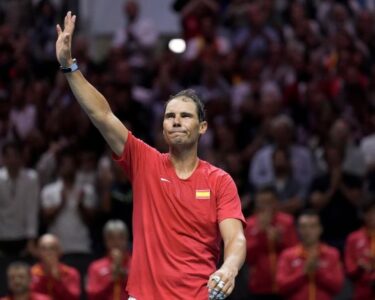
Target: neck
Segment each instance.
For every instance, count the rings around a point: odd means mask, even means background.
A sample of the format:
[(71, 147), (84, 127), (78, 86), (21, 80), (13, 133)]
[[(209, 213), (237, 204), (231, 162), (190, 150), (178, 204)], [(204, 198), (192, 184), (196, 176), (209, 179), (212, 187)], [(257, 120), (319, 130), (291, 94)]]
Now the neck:
[(13, 300), (28, 300), (29, 298), (29, 293), (27, 290), (26, 292), (18, 294), (14, 294), (12, 297)]
[(69, 187), (67, 188), (71, 188), (74, 184), (74, 178), (70, 177), (65, 177), (67, 178), (63, 178), (64, 186)]
[(315, 242), (313, 243), (302, 243), (303, 246), (305, 250), (309, 251), (312, 250), (317, 249), (319, 245), (319, 242)]
[(7, 169), (9, 176), (13, 179), (17, 178), (19, 173), (19, 169), (17, 168), (13, 168), (15, 169)]
[(175, 148), (170, 148), (170, 151), (171, 161), (179, 177), (183, 179), (188, 178), (193, 172), (196, 168), (198, 164), (199, 160), (197, 156), (197, 146), (190, 148), (186, 149), (185, 147), (184, 149), (173, 147)]

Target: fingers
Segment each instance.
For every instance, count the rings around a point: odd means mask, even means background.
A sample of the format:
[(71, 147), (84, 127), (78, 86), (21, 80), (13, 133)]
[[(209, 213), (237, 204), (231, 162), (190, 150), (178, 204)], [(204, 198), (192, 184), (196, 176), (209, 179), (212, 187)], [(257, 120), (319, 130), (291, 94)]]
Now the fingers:
[(217, 300), (224, 299), (232, 292), (234, 288), (234, 285), (233, 280), (228, 279), (224, 276), (220, 277), (219, 275), (214, 275), (210, 277), (210, 279), (208, 283), (209, 293), (209, 299), (212, 300)]
[(64, 19), (64, 34), (65, 32), (71, 34), (72, 34), (74, 30), (75, 26), (76, 19), (76, 15), (72, 15), (71, 10), (70, 12), (69, 10)]
[(58, 37), (61, 35), (62, 31), (62, 30), (59, 24), (57, 24), (56, 27), (56, 29)]

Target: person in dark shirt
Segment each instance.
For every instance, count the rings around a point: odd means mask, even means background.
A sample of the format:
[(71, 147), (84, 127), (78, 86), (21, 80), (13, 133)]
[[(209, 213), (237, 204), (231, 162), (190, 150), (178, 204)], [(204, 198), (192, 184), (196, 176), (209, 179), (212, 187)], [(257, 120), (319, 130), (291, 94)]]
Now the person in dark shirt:
[(341, 169), (344, 154), (338, 148), (328, 144), (325, 149), (325, 158), (327, 165), (327, 171), (314, 179), (311, 188), (308, 206), (309, 206), (319, 211), (322, 223), (324, 229), (322, 237), (323, 240), (342, 251), (344, 246), (345, 240), (349, 233), (359, 228), (360, 224), (359, 211), (359, 206), (362, 195), (362, 179), (358, 176)]

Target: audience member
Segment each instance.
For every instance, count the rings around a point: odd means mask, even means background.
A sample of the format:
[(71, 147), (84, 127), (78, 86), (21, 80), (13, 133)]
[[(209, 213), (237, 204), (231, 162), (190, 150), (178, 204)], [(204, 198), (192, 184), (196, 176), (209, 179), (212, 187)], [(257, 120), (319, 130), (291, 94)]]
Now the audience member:
[(288, 117), (284, 115), (280, 115), (273, 119), (271, 125), (271, 132), (273, 140), (273, 144), (270, 144), (263, 147), (256, 153), (252, 161), (249, 172), (249, 177), (250, 181), (255, 187), (259, 187), (275, 180), (275, 176), (272, 163), (272, 156), (276, 148), (282, 148), (289, 152), (292, 169), (292, 173), (295, 180), (300, 183), (304, 187), (308, 187), (314, 175), (314, 167), (311, 154), (308, 149), (293, 142), (293, 137), (295, 128), (292, 120)]
[(285, 249), (294, 246), (297, 242), (297, 237), (294, 225), (293, 217), (282, 212), (277, 211), (278, 201), (275, 189), (269, 187), (265, 187), (257, 192), (255, 200), (255, 214), (247, 219), (247, 225), (245, 234), (247, 241), (247, 262), (250, 270), (249, 285), (249, 289), (253, 297), (250, 299), (281, 299), (278, 295), (278, 287), (276, 283), (276, 273), (277, 263), (280, 253)]
[(341, 265), (339, 252), (334, 248), (320, 242), (320, 236), (323, 230), (317, 213), (312, 211), (307, 211), (302, 213), (298, 218), (298, 230), (300, 238), (300, 244), (285, 250), (280, 256), (277, 271), (277, 283), (281, 294), (288, 300), (303, 300), (308, 299), (331, 300), (340, 290), (343, 284), (344, 276), (343, 270)]
[(9, 292), (7, 297), (0, 298), (0, 300), (50, 300), (48, 299), (54, 300), (49, 297), (42, 294), (32, 292), (30, 289), (31, 279), (31, 273), (29, 265), (23, 262), (16, 261), (9, 265), (7, 269), (7, 279)]
[(345, 263), (347, 274), (354, 284), (354, 293), (353, 300), (360, 300), (375, 299), (375, 200), (373, 195), (372, 198), (367, 200), (363, 205), (363, 214), (364, 226), (360, 229), (350, 234), (346, 242), (345, 255)]
[(325, 148), (325, 158), (328, 169), (328, 171), (316, 177), (313, 182), (311, 188), (311, 192), (308, 205), (318, 211), (321, 219), (324, 230), (322, 235), (322, 239), (331, 245), (335, 246), (342, 251), (348, 234), (360, 227), (359, 213), (360, 203), (362, 195), (362, 182), (361, 178), (353, 174), (343, 170), (343, 165), (344, 153), (342, 153), (340, 148), (328, 144)]
[(42, 214), (47, 226), (47, 231), (57, 236), (61, 244), (61, 249), (63, 254), (87, 254), (91, 252), (89, 225), (94, 213), (96, 202), (94, 188), (90, 185), (81, 185), (77, 183), (76, 178), (77, 161), (75, 153), (69, 149), (65, 149), (60, 152), (58, 159), (59, 171), (59, 178), (54, 182), (45, 186), (42, 191)]
[(22, 158), (22, 146), (14, 142), (7, 142), (2, 149), (4, 167), (0, 168), (0, 256), (16, 256), (30, 254), (35, 254), (35, 247), (34, 240), (37, 236), (38, 230), (38, 219), (40, 190), (37, 173), (33, 170), (24, 168)]
[(40, 262), (34, 265), (31, 270), (32, 278), (31, 288), (33, 292), (37, 292), (49, 296), (54, 300), (78, 300), (81, 292), (80, 287), (80, 275), (76, 269), (60, 262), (61, 248), (58, 238), (56, 236), (49, 234), (45, 234), (39, 239), (38, 248)]
[(88, 272), (87, 285), (88, 300), (108, 300), (112, 299), (127, 300), (128, 296), (125, 290), (130, 263), (130, 254), (128, 250), (129, 245), (128, 244), (129, 233), (125, 223), (119, 220), (109, 220), (104, 227), (103, 234), (107, 250), (107, 254), (105, 257), (95, 261), (91, 264)]

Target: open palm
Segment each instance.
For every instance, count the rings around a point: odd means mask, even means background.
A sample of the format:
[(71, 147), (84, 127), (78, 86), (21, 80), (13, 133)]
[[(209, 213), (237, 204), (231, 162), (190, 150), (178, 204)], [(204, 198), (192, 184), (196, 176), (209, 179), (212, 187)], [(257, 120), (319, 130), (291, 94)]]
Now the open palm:
[(75, 26), (76, 16), (69, 11), (65, 17), (64, 22), (64, 29), (62, 29), (58, 23), (56, 27), (58, 37), (56, 43), (56, 55), (58, 62), (59, 60), (60, 65), (65, 67), (69, 66), (73, 63), (71, 53), (71, 41)]

